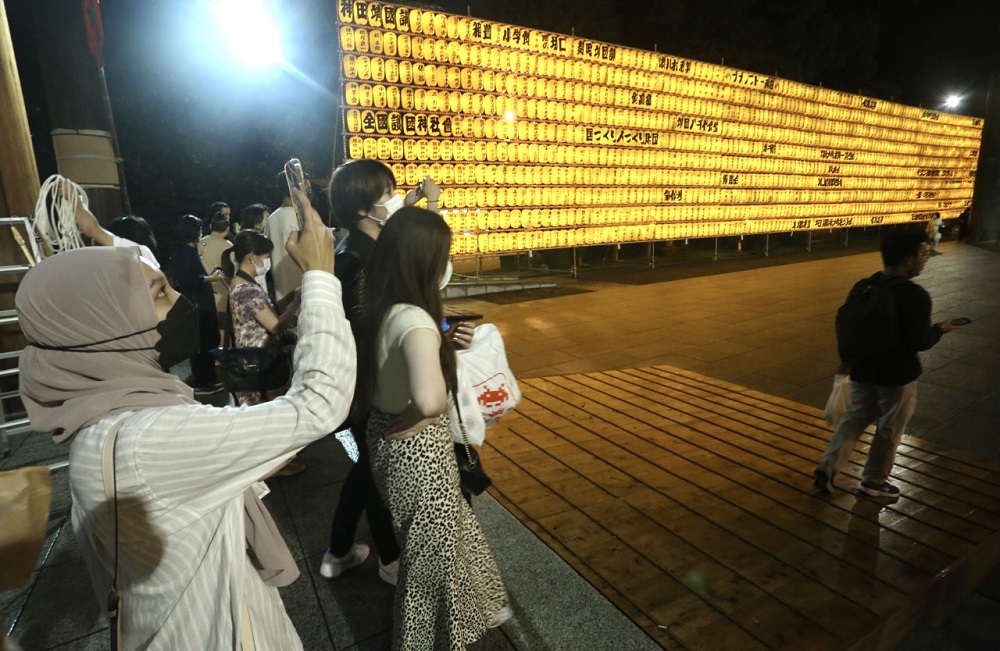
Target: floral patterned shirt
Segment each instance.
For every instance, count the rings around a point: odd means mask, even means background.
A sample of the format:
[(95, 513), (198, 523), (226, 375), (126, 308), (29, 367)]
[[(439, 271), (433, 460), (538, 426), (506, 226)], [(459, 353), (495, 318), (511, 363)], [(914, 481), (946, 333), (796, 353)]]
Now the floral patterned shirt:
[(255, 282), (243, 282), (233, 287), (229, 297), (235, 340), (235, 347), (244, 348), (262, 347), (277, 344), (274, 338), (256, 319), (256, 315), (262, 310), (266, 308), (274, 309), (267, 294), (263, 288)]

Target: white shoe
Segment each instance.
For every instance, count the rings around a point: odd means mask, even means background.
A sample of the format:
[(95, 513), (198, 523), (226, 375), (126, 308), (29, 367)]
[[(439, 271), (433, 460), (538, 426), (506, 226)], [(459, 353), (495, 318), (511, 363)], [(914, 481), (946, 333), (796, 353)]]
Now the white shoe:
[(495, 628), (500, 626), (509, 620), (513, 615), (513, 611), (509, 605), (506, 605), (495, 613), (488, 624), (488, 628)]
[(370, 551), (368, 545), (356, 543), (352, 547), (349, 553), (343, 557), (339, 558), (332, 555), (329, 551), (325, 552), (319, 569), (319, 574), (325, 578), (335, 578), (344, 572), (357, 566), (363, 563), (369, 555)]
[(387, 583), (393, 586), (397, 586), (398, 580), (399, 560), (397, 560), (385, 565), (379, 562), (379, 577)]

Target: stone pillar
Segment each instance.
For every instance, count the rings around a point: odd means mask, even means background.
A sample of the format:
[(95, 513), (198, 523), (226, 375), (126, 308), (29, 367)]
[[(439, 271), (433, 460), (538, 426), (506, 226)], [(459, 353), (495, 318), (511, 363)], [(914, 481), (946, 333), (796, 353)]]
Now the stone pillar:
[(968, 239), (971, 243), (980, 244), (996, 243), (1000, 238), (1000, 64), (993, 67), (989, 85), (984, 116), (985, 121), (974, 190)]

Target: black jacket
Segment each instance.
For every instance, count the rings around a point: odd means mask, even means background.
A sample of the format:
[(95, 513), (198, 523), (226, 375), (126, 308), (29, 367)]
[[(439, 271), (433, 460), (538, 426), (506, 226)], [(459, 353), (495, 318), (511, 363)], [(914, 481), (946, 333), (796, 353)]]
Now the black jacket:
[[(360, 347), (360, 338), (363, 319), (363, 306), (361, 293), (363, 285), (362, 280), (375, 246), (375, 240), (363, 232), (353, 230), (336, 248), (335, 275), (342, 284), (342, 299), (346, 317), (350, 323), (356, 346)], [(363, 436), (367, 423), (367, 409), (360, 409), (356, 403), (345, 425), (350, 426), (359, 444), (363, 445)], [(359, 378), (363, 370), (358, 368)]]
[(850, 360), (851, 370), (850, 376), (853, 381), (889, 386), (903, 385), (914, 381), (920, 376), (922, 369), (917, 353), (932, 348), (941, 338), (943, 333), (940, 327), (931, 324), (931, 299), (927, 291), (920, 286), (908, 280), (891, 284), (889, 288), (894, 297), (898, 322), (897, 336), (899, 344), (894, 351), (878, 357)]

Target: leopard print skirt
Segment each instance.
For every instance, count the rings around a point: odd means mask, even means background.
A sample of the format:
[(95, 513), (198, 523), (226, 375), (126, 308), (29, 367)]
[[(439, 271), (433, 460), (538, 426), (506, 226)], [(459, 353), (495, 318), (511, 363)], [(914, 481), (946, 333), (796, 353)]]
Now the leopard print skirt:
[(445, 650), (456, 651), (477, 640), (485, 632), (492, 617), (509, 601), (497, 567), (475, 515), (461, 494), (456, 460), (447, 417), (443, 417), (444, 426), (431, 425), (415, 436), (403, 441), (386, 441), (382, 437), (393, 417), (374, 411), (368, 423), (367, 436), (375, 482), (392, 515), (394, 529), (401, 548), (399, 576), (394, 605), (393, 648), (400, 651)]

